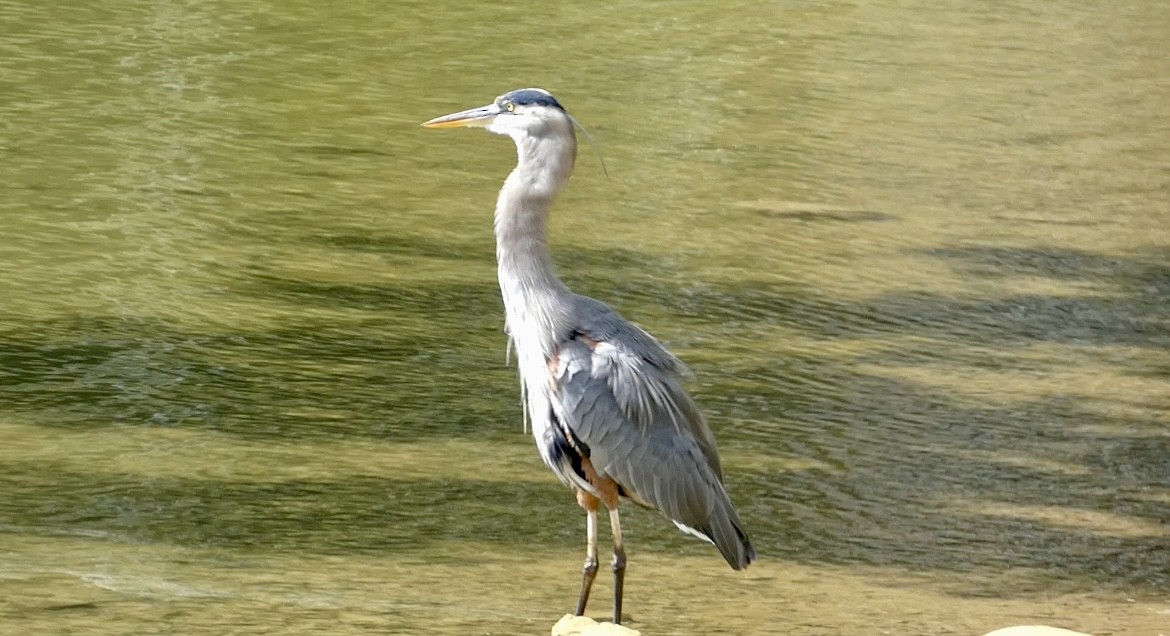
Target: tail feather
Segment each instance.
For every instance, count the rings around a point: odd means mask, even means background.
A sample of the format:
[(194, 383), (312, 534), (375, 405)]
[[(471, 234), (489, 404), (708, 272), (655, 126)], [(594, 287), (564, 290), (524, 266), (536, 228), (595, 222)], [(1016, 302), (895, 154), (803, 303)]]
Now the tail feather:
[(715, 545), (729, 565), (736, 570), (742, 570), (756, 560), (757, 555), (746, 532), (742, 528), (742, 524), (730, 501), (725, 497), (716, 504), (716, 508), (706, 523), (699, 527), (692, 527), (674, 520), (675, 525), (681, 530)]
[(747, 534), (743, 529), (743, 525), (729, 500), (724, 499), (718, 503), (710, 521), (709, 536), (729, 565), (736, 570), (743, 570), (757, 558), (755, 550)]

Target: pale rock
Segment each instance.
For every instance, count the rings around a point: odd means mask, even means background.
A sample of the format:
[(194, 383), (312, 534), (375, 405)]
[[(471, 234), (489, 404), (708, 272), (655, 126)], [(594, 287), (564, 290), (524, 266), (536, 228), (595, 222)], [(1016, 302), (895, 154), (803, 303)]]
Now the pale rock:
[(995, 630), (984, 635), (985, 636), (1092, 636), (1081, 632), (1073, 631), (1065, 629), (1040, 625), (1020, 625)]
[(581, 616), (565, 615), (552, 628), (551, 636), (640, 636), (640, 632), (608, 622), (598, 623), (587, 617)]

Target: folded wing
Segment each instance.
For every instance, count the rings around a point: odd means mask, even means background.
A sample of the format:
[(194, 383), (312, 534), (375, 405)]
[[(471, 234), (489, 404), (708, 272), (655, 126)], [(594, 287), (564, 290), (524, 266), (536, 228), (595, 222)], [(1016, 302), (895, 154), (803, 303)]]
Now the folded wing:
[(718, 454), (711, 432), (694, 403), (682, 387), (680, 378), (686, 368), (648, 334), (622, 319), (605, 305), (583, 297), (576, 315), (584, 317), (558, 350), (552, 367), (551, 400), (556, 417), (585, 453), (598, 474), (613, 479), (632, 500), (657, 509), (683, 529), (714, 543), (732, 568), (741, 569), (755, 559), (755, 553), (724, 488)]

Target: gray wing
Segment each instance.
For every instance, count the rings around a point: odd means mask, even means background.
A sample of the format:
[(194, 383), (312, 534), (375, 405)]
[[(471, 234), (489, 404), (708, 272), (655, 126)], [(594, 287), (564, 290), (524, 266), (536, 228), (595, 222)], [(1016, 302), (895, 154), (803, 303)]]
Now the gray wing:
[(599, 474), (614, 479), (631, 499), (657, 509), (682, 528), (714, 543), (733, 569), (743, 569), (756, 555), (722, 483), (722, 473), (712, 433), (692, 400), (682, 387), (680, 377), (687, 369), (650, 335), (624, 320), (602, 303), (580, 297), (574, 312), (576, 328), (560, 346), (553, 369), (552, 399), (556, 416), (565, 425)]

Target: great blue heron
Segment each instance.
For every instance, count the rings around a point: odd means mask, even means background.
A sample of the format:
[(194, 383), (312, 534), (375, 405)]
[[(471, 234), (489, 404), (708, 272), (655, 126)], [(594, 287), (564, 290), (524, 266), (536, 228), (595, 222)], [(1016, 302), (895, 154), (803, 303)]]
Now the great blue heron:
[(572, 293), (555, 274), (548, 248), (547, 225), (551, 204), (570, 178), (576, 156), (575, 123), (560, 103), (546, 90), (531, 88), (508, 92), (487, 105), (428, 120), (423, 126), (432, 128), (479, 127), (514, 139), (519, 161), (500, 189), (494, 217), (499, 282), (506, 311), (506, 329), (518, 360), (522, 397), (543, 462), (576, 491), (577, 502), (587, 513), (587, 552), (576, 614), (583, 615), (597, 568), (597, 511), (600, 503), (607, 508), (613, 536), (614, 623), (620, 623), (626, 559), (617, 507), (621, 496), (661, 512), (682, 529), (714, 544), (733, 569), (743, 569), (757, 557), (724, 486), (716, 442), (700, 411), (681, 385), (687, 368), (658, 341), (599, 301)]

